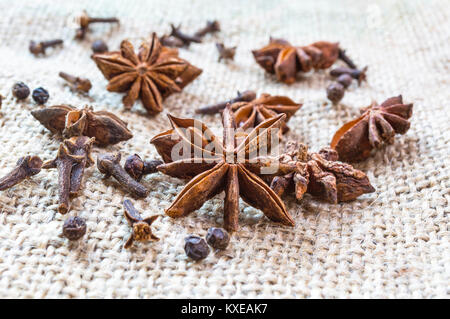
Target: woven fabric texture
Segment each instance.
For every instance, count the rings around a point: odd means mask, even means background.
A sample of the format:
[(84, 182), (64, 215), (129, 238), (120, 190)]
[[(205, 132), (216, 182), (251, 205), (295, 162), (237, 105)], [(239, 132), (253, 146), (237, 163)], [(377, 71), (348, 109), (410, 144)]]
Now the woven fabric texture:
[[(158, 174), (145, 177), (142, 182), (152, 191), (146, 199), (133, 201), (144, 216), (163, 215), (154, 225), (154, 233), (162, 239), (158, 242), (136, 243), (130, 251), (122, 248), (131, 231), (123, 215), (122, 201), (128, 196), (113, 179), (104, 180), (95, 166), (87, 169), (83, 191), (72, 203), (72, 209), (66, 217), (57, 213), (57, 171), (49, 169), (0, 194), (0, 297), (51, 298), (347, 298), (426, 298), (449, 297), (450, 273), (448, 215), (450, 208), (450, 138), (449, 101), (450, 3), (446, 1), (322, 1), (190, 1), (12, 1), (0, 0), (0, 93), (4, 96), (0, 120), (0, 175), (6, 174), (21, 156), (36, 154), (47, 160), (54, 158), (60, 141), (33, 118), (29, 112), (39, 107), (29, 98), (22, 103), (14, 100), (10, 88), (17, 81), (24, 81), (33, 89), (42, 85), (50, 91), (48, 104), (92, 105), (97, 110), (107, 109), (125, 119), (134, 135), (131, 140), (103, 149), (95, 148), (94, 153), (122, 151), (122, 159), (135, 152), (148, 159), (159, 156), (149, 140), (170, 126), (166, 114), (201, 119), (220, 135), (220, 116), (194, 115), (196, 107), (230, 98), (239, 90), (253, 89), (259, 93), (286, 95), (305, 104), (288, 123), (292, 130), (286, 136), (307, 143), (312, 151), (327, 146), (336, 129), (359, 114), (359, 108), (401, 93), (406, 101), (415, 103), (410, 130), (357, 167), (367, 173), (376, 191), (349, 203), (333, 205), (317, 201), (307, 195), (300, 204), (292, 197), (286, 197), (286, 204), (297, 225), (292, 228), (272, 223), (259, 211), (241, 202), (240, 230), (234, 234), (227, 252), (212, 253), (202, 262), (194, 263), (186, 257), (183, 249), (185, 236), (192, 233), (204, 236), (208, 228), (222, 225), (223, 195), (218, 195), (189, 217), (174, 219), (164, 215), (164, 211), (184, 186), (183, 181)], [(203, 69), (203, 74), (180, 93), (167, 98), (162, 114), (149, 118), (139, 102), (131, 111), (124, 111), (121, 100), (123, 95), (106, 91), (106, 81), (90, 58), (92, 40), (99, 38), (105, 39), (111, 49), (117, 49), (122, 39), (128, 38), (137, 46), (154, 31), (160, 34), (170, 32), (170, 23), (181, 23), (185, 32), (193, 32), (212, 19), (219, 19), (222, 32), (204, 37), (204, 42), (180, 50), (180, 56)], [(331, 80), (325, 71), (306, 74), (290, 86), (279, 83), (256, 64), (250, 51), (266, 45), (270, 36), (286, 38), (293, 44), (304, 45), (320, 40), (339, 41), (358, 65), (369, 65), (368, 81), (359, 87), (352, 85), (339, 105), (333, 106), (326, 99), (325, 88)], [(121, 21), (120, 27), (94, 24), (85, 41), (74, 41), (74, 19), (85, 8), (91, 16), (118, 16)], [(74, 214), (87, 219), (88, 234), (78, 243), (71, 243), (61, 236), (63, 221)], [(59, 70), (89, 78), (94, 85), (88, 97), (72, 93), (58, 76)], [(63, 49), (48, 50), (46, 57), (35, 57), (28, 52), (29, 40), (64, 38)], [(215, 44), (223, 40), (227, 46), (238, 46), (234, 62), (219, 63)]]

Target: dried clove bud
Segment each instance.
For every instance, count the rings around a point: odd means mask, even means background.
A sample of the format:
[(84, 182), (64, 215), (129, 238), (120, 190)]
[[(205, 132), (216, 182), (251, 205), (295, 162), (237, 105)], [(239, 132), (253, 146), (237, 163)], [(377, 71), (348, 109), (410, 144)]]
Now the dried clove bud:
[(236, 52), (236, 46), (232, 47), (225, 47), (223, 43), (216, 43), (216, 46), (219, 52), (219, 56), (218, 61), (219, 63), (222, 59), (229, 60), (227, 59), (233, 60)]
[(211, 227), (210, 229), (209, 227), (206, 237), (206, 241), (211, 247), (222, 250), (226, 249), (230, 241), (230, 237), (228, 233), (225, 229), (221, 228)]
[(12, 88), (12, 92), (13, 96), (20, 100), (26, 99), (29, 95), (30, 94), (30, 90), (28, 86), (24, 83), (22, 82), (18, 82), (14, 84)]
[(82, 15), (78, 18), (78, 22), (80, 26), (80, 28), (76, 30), (76, 33), (75, 38), (78, 39), (84, 39), (85, 36), (88, 30), (90, 24), (95, 23), (115, 23), (119, 24), (119, 19), (115, 18), (116, 17), (104, 18), (90, 17), (88, 16), (86, 11), (83, 11)]
[(185, 46), (189, 46), (191, 42), (197, 43), (201, 43), (202, 41), (200, 36), (194, 35), (188, 35), (184, 33), (180, 30), (181, 26), (182, 25), (180, 25), (176, 27), (172, 24), (171, 25), (171, 32), (169, 36), (171, 36), (175, 37), (179, 39), (183, 42)]
[(331, 70), (330, 73), (331, 76), (338, 77), (343, 74), (347, 74), (358, 81), (359, 85), (362, 81), (366, 81), (366, 72), (368, 68), (367, 66), (362, 69), (363, 70), (349, 68), (343, 67), (339, 67)]
[(64, 142), (67, 147), (71, 153), (76, 156), (83, 156), (83, 158), (80, 162), (73, 164), (70, 177), (70, 195), (74, 196), (77, 195), (80, 188), (85, 168), (90, 166), (95, 163), (91, 156), (91, 151), (95, 138), (91, 138), (84, 136), (80, 136), (78, 137), (73, 137), (69, 139)]
[(76, 216), (74, 217), (70, 217), (64, 222), (63, 229), (63, 236), (67, 238), (72, 241), (78, 240), (79, 239), (85, 235), (87, 228), (85, 220), (80, 217)]
[(138, 153), (133, 155), (129, 156), (126, 160), (124, 167), (125, 171), (132, 177), (139, 182), (141, 180), (142, 176), (155, 173), (157, 172), (156, 166), (163, 164), (163, 162), (159, 160), (154, 160), (146, 161), (142, 160)]
[(22, 157), (17, 161), (16, 166), (13, 170), (6, 175), (0, 179), (0, 191), (7, 189), (21, 182), (28, 177), (38, 174), (41, 170), (42, 164), (42, 160), (37, 156), (25, 156), (27, 157)]
[(69, 137), (79, 135), (83, 135), (91, 137), (95, 137), (95, 143), (100, 146), (104, 146), (118, 143), (118, 142), (130, 139), (133, 135), (127, 128), (127, 123), (122, 120), (112, 113), (105, 111), (94, 112), (92, 107), (86, 107), (80, 110), (67, 105), (57, 105), (33, 111), (31, 113), (39, 122), (53, 133), (57, 133)]
[(91, 47), (93, 52), (96, 53), (103, 53), (108, 51), (108, 47), (106, 43), (102, 40), (98, 39), (93, 42)]
[(33, 100), (38, 104), (41, 105), (45, 104), (48, 101), (49, 97), (49, 92), (45, 89), (41, 87), (40, 87), (33, 90), (32, 95)]
[(187, 256), (196, 261), (203, 259), (205, 259), (208, 255), (210, 251), (210, 250), (206, 242), (203, 238), (193, 235), (189, 235), (189, 236), (185, 238), (185, 244), (184, 249)]
[(345, 87), (343, 88), (348, 88), (351, 84), (353, 80), (353, 79), (349, 74), (343, 74), (339, 76), (336, 81), (342, 85)]
[(160, 37), (160, 41), (163, 46), (170, 47), (182, 47), (184, 46), (184, 42), (180, 39), (176, 37), (172, 36), (162, 35), (164, 36)]
[(195, 36), (200, 37), (202, 37), (209, 33), (212, 33), (220, 31), (220, 23), (216, 20), (212, 21), (207, 21), (207, 23), (205, 27), (199, 30), (195, 33)]
[(338, 56), (339, 59), (346, 63), (349, 68), (353, 69), (357, 69), (357, 67), (355, 63), (346, 55), (346, 51), (342, 49), (339, 49)]
[(333, 102), (333, 104), (339, 103), (340, 100), (344, 97), (345, 91), (345, 87), (341, 84), (337, 82), (333, 82), (328, 86), (326, 90), (328, 99)]
[(42, 168), (46, 169), (57, 168), (58, 172), (58, 183), (59, 203), (58, 212), (62, 214), (66, 214), (70, 208), (69, 203), (69, 199), (71, 184), (71, 177), (72, 167), (76, 164), (80, 163), (84, 160), (85, 156), (79, 155), (75, 155), (71, 154), (67, 145), (63, 141), (60, 145), (56, 158), (43, 164)]
[(232, 104), (238, 102), (249, 102), (255, 99), (256, 98), (256, 94), (254, 91), (248, 90), (241, 93), (238, 90), (237, 95), (237, 97), (231, 99), (226, 101), (215, 104), (209, 105), (196, 109), (195, 112), (201, 114), (214, 114), (224, 109), (227, 104)]
[(145, 198), (148, 194), (148, 190), (141, 184), (132, 178), (125, 170), (120, 164), (121, 157), (120, 153), (112, 154), (107, 153), (98, 155), (97, 160), (97, 166), (99, 170), (102, 174), (105, 174), (105, 178), (112, 176), (129, 192), (138, 197)]
[(89, 79), (82, 78), (67, 74), (67, 73), (63, 72), (59, 72), (59, 76), (71, 84), (71, 88), (75, 91), (79, 91), (87, 93), (92, 87), (92, 85)]
[(132, 234), (126, 242), (123, 248), (130, 248), (134, 241), (138, 241), (140, 242), (152, 240), (157, 241), (160, 239), (153, 234), (151, 228), (152, 223), (160, 216), (156, 215), (143, 219), (140, 214), (134, 207), (130, 200), (125, 199), (123, 204), (124, 206), (124, 215), (132, 228)]
[(29, 51), (36, 56), (40, 54), (44, 55), (47, 48), (52, 47), (63, 44), (63, 40), (59, 39), (55, 39), (57, 40), (42, 41), (40, 42), (30, 41), (29, 47)]

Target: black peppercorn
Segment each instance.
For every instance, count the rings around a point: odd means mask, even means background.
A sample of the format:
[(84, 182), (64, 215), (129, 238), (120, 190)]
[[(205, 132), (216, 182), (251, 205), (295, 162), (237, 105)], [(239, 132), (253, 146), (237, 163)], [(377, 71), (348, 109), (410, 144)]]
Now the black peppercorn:
[(92, 43), (92, 47), (91, 47), (94, 53), (103, 53), (108, 51), (108, 47), (106, 43), (102, 40), (96, 40)]
[(67, 219), (64, 223), (63, 228), (63, 235), (70, 240), (77, 240), (81, 238), (86, 232), (86, 224), (83, 218), (81, 218), (77, 216), (73, 217), (71, 217)]
[(193, 235), (191, 235), (185, 238), (185, 244), (184, 249), (186, 253), (186, 255), (192, 259), (197, 261), (206, 258), (208, 255), (210, 250), (206, 242), (203, 238)]
[(26, 84), (22, 82), (19, 82), (15, 83), (12, 89), (12, 92), (13, 96), (20, 100), (26, 99), (29, 95), (30, 94), (30, 90)]
[(40, 87), (33, 90), (32, 97), (35, 102), (39, 104), (45, 104), (49, 98), (49, 94), (48, 91), (41, 87)]
[(345, 89), (343, 85), (337, 82), (333, 82), (328, 86), (326, 90), (328, 99), (334, 103), (338, 103), (343, 97), (345, 92)]
[(346, 88), (352, 84), (353, 78), (348, 74), (343, 74), (339, 76), (336, 81), (344, 86), (344, 88)]
[(224, 249), (228, 246), (230, 239), (230, 237), (228, 233), (225, 229), (221, 228), (219, 228), (211, 227), (208, 231), (206, 236), (206, 240), (209, 245), (214, 248), (223, 250)]

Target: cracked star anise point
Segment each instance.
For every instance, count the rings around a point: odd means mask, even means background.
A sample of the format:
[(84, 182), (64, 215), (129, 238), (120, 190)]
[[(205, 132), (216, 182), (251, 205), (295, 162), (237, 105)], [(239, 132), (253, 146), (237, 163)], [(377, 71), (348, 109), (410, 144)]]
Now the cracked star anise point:
[(412, 115), (413, 104), (404, 104), (401, 94), (400, 96), (389, 98), (380, 105), (374, 103), (370, 106), (362, 110), (363, 114), (358, 118), (343, 125), (335, 134), (331, 142), (330, 146), (338, 152), (339, 157), (342, 161), (351, 162), (361, 161), (369, 157), (373, 149), (381, 147), (384, 143), (393, 144), (395, 134), (404, 134), (410, 129), (410, 123), (408, 120)]
[[(221, 192), (225, 191), (224, 208), (224, 227), (230, 231), (238, 230), (239, 197), (252, 206), (261, 210), (269, 219), (293, 227), (294, 221), (287, 211), (282, 201), (260, 177), (249, 170), (247, 161), (241, 162), (235, 160), (241, 155), (247, 159), (257, 148), (264, 144), (261, 131), (270, 135), (271, 131), (280, 127), (285, 115), (281, 114), (267, 120), (260, 124), (240, 141), (238, 135), (233, 133), (237, 126), (230, 105), (228, 105), (222, 114), (223, 124), (223, 142), (214, 136), (207, 126), (200, 122), (200, 131), (193, 119), (181, 119), (169, 116), (173, 130), (179, 135), (181, 140), (193, 149), (202, 151), (204, 156), (200, 158), (194, 158), (194, 151), (189, 158), (173, 161), (167, 154), (173, 146), (166, 137), (171, 131), (166, 132), (157, 136), (158, 143), (152, 140), (159, 153), (165, 155), (166, 163), (157, 167), (159, 171), (170, 176), (191, 179), (167, 210), (166, 214), (172, 217), (178, 217), (185, 216), (198, 209), (209, 199)], [(262, 161), (256, 160), (251, 167), (261, 167), (267, 165)], [(196, 143), (188, 133), (192, 133), (198, 137), (202, 144)], [(205, 145), (210, 143), (214, 144), (214, 151), (205, 148)]]
[(175, 92), (179, 92), (188, 84), (201, 74), (202, 70), (195, 67), (185, 60), (178, 57), (178, 50), (162, 46), (157, 36), (154, 32), (149, 43), (144, 42), (140, 47), (136, 55), (133, 45), (127, 40), (122, 41), (119, 51), (92, 54), (93, 59), (102, 73), (109, 82), (107, 90), (113, 92), (127, 92), (123, 99), (124, 108), (130, 109), (138, 98), (140, 99), (144, 107), (148, 113), (153, 114), (161, 112), (163, 99)]

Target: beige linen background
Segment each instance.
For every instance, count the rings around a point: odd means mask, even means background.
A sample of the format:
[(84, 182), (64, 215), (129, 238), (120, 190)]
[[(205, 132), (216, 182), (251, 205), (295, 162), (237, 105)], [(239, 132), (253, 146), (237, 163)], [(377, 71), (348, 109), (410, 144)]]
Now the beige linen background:
[[(51, 94), (47, 105), (65, 103), (77, 106), (92, 105), (98, 110), (107, 109), (127, 120), (134, 139), (100, 151), (121, 151), (123, 158), (135, 152), (147, 158), (158, 156), (149, 139), (169, 126), (166, 113), (201, 119), (220, 134), (220, 117), (194, 115), (196, 107), (234, 96), (237, 90), (253, 89), (260, 93), (283, 94), (305, 104), (290, 121), (291, 132), (287, 136), (307, 143), (313, 151), (327, 145), (337, 128), (357, 115), (359, 108), (401, 93), (405, 101), (415, 103), (411, 129), (357, 167), (367, 173), (376, 191), (353, 202), (335, 205), (319, 202), (308, 196), (300, 203), (288, 197), (285, 202), (297, 225), (293, 229), (272, 223), (258, 211), (241, 202), (240, 229), (233, 237), (228, 250), (197, 263), (188, 260), (183, 250), (185, 235), (193, 233), (204, 236), (208, 228), (222, 224), (223, 196), (218, 196), (188, 217), (175, 220), (163, 215), (164, 211), (183, 187), (183, 181), (158, 174), (145, 177), (142, 182), (152, 191), (145, 200), (132, 200), (145, 216), (159, 214), (163, 216), (154, 224), (155, 234), (161, 238), (159, 242), (135, 245), (130, 251), (122, 248), (131, 231), (123, 216), (122, 201), (129, 196), (111, 179), (104, 181), (95, 166), (87, 170), (83, 191), (74, 201), (71, 214), (87, 219), (88, 233), (79, 243), (70, 243), (60, 235), (65, 217), (57, 213), (57, 171), (46, 171), (0, 194), (0, 297), (113, 298), (205, 298), (259, 298), (349, 297), (422, 298), (449, 297), (449, 240), (448, 219), (450, 195), (449, 50), (449, 1), (236, 1), (23, 1), (1, 1), (0, 6), (0, 94), (5, 95), (0, 118), (0, 175), (7, 173), (21, 155), (38, 154), (45, 160), (54, 158), (60, 141), (30, 116), (30, 111), (39, 107), (30, 99), (17, 103), (9, 91), (15, 81), (25, 81), (32, 89), (43, 85)], [(180, 55), (203, 69), (203, 74), (182, 92), (166, 99), (164, 113), (149, 118), (139, 103), (130, 111), (123, 111), (120, 94), (107, 92), (105, 80), (90, 58), (90, 43), (97, 38), (104, 38), (111, 49), (117, 49), (122, 39), (129, 38), (137, 45), (154, 31), (160, 34), (170, 31), (169, 23), (182, 23), (185, 32), (192, 32), (204, 25), (207, 19), (220, 19), (223, 31), (181, 51)], [(330, 80), (325, 71), (306, 75), (290, 86), (278, 83), (255, 63), (249, 50), (266, 45), (270, 36), (288, 38), (293, 44), (302, 45), (319, 40), (339, 41), (360, 66), (369, 65), (368, 82), (349, 89), (340, 105), (333, 106), (326, 100), (325, 89)], [(121, 21), (120, 28), (97, 25), (84, 41), (75, 42), (73, 19), (84, 8), (93, 16), (118, 16)], [(89, 78), (94, 83), (89, 97), (73, 94), (57, 75), (60, 70)], [(28, 53), (28, 41), (57, 38), (64, 38), (64, 47), (37, 58)], [(227, 64), (217, 62), (216, 41), (238, 46), (235, 61)]]

